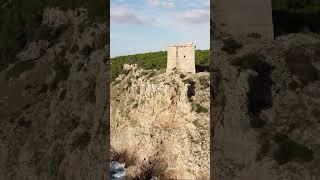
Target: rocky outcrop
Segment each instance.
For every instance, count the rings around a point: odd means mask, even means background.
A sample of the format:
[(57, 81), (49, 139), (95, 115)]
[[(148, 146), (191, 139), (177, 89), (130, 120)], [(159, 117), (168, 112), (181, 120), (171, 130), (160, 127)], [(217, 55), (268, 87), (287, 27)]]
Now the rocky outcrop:
[(124, 74), (119, 76), (111, 85), (111, 129), (111, 145), (114, 160), (125, 164), (127, 178), (151, 179), (151, 177), (156, 177), (162, 179), (207, 179), (209, 176), (209, 137), (209, 73), (185, 74), (181, 74), (177, 73), (167, 74), (162, 71), (143, 70), (134, 65), (124, 65)]
[(45, 40), (40, 40), (36, 42), (31, 42), (27, 47), (27, 49), (23, 50), (19, 55), (18, 53), (17, 57), (20, 61), (35, 60), (41, 57), (46, 51), (49, 47), (50, 46), (49, 41)]
[(43, 24), (53, 27), (58, 27), (71, 24), (77, 25), (79, 24), (83, 24), (88, 21), (88, 12), (86, 9), (82, 8), (71, 10), (65, 10), (65, 11), (57, 7), (51, 7), (44, 10), (44, 11), (42, 23)]
[(21, 61), (14, 64), (0, 74), (0, 97), (2, 101), (0, 109), (1, 127), (0, 135), (1, 139), (0, 164), (0, 179), (105, 179), (108, 171), (108, 162), (106, 158), (107, 149), (107, 131), (106, 120), (108, 116), (108, 103), (107, 67), (106, 63), (107, 57), (106, 42), (106, 26), (86, 20), (87, 13), (85, 9), (79, 9), (72, 11), (64, 11), (53, 8), (45, 10), (42, 26), (37, 30), (45, 30), (48, 36), (39, 37), (37, 41), (28, 43), (29, 45), (20, 53)]
[[(277, 180), (284, 179), (296, 180), (301, 179), (311, 180), (320, 178), (319, 157), (320, 144), (318, 139), (320, 126), (319, 121), (319, 105), (320, 101), (319, 90), (320, 74), (318, 65), (320, 56), (320, 36), (313, 34), (292, 34), (280, 37), (272, 42), (261, 41), (258, 36), (241, 39), (231, 39), (222, 33), (216, 32), (214, 43), (214, 69), (212, 79), (212, 104), (211, 108), (214, 128), (210, 133), (214, 133), (212, 169), (214, 179), (221, 179), (228, 180), (235, 179), (239, 180), (254, 179), (268, 180), (273, 179)], [(225, 51), (229, 48), (234, 48), (233, 51)], [(241, 46), (235, 46), (238, 42)]]

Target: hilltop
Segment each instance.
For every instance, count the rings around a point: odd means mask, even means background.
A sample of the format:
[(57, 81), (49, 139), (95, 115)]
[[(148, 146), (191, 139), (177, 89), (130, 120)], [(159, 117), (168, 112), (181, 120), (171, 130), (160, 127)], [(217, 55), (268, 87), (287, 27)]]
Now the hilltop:
[[(111, 58), (111, 80), (113, 80), (121, 74), (123, 69), (123, 65), (126, 64), (136, 64), (140, 66), (142, 68), (146, 70), (157, 69), (155, 70), (165, 69), (167, 64), (167, 53), (164, 51), (160, 51), (158, 52), (154, 52), (138, 54), (133, 55), (121, 56), (113, 58)], [(209, 71), (210, 59), (210, 50), (196, 50), (195, 52), (196, 68), (197, 72), (206, 71), (204, 70)]]
[(161, 70), (145, 70), (135, 65), (124, 64), (124, 71), (125, 73), (116, 78), (115, 81), (111, 84), (110, 111), (111, 146), (113, 154), (113, 160), (126, 164), (126, 174), (128, 178), (150, 179), (151, 176), (163, 179), (206, 179), (209, 175), (209, 152), (210, 132), (209, 124), (210, 84), (208, 72), (202, 72), (195, 74), (186, 74), (176, 73), (168, 74)]

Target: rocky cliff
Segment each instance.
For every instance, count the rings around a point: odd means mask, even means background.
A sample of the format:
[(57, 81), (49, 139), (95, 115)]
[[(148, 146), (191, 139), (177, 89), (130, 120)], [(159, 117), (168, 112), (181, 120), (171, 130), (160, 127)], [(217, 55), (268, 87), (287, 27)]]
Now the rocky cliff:
[(162, 71), (144, 70), (139, 68), (135, 65), (125, 65), (123, 72), (111, 85), (111, 108), (110, 112), (111, 116), (111, 146), (114, 160), (125, 164), (127, 178), (132, 178), (149, 179), (154, 176), (163, 179), (175, 178), (178, 179), (207, 179), (209, 175), (209, 142), (210, 138), (209, 127), (209, 73), (185, 74), (181, 74), (177, 73), (167, 74)]
[(320, 37), (316, 34), (292, 34), (280, 37), (269, 42), (260, 40), (259, 34), (248, 34), (247, 39), (235, 39), (216, 30), (213, 44), (214, 66), (212, 76), (212, 88), (211, 111), (214, 128), (211, 132), (213, 136), (212, 165), (213, 178), (228, 180), (234, 179), (241, 180), (253, 179), (268, 180), (272, 179), (279, 180), (285, 179), (296, 180), (301, 179), (310, 180), (319, 179), (320, 145), (319, 139), (320, 131), (320, 107)]
[(108, 169), (108, 163), (105, 157), (107, 146), (106, 120), (108, 115), (107, 108), (107, 67), (106, 62), (107, 58), (106, 39), (107, 28), (105, 24), (92, 22), (88, 17), (87, 9), (79, 9), (63, 11), (57, 8), (47, 8), (44, 12), (41, 25), (36, 29), (38, 38), (27, 43), (26, 47), (17, 54), (18, 62), (12, 64), (0, 73), (0, 120), (1, 126), (0, 135), (1, 139), (0, 144), (0, 179), (103, 179)]

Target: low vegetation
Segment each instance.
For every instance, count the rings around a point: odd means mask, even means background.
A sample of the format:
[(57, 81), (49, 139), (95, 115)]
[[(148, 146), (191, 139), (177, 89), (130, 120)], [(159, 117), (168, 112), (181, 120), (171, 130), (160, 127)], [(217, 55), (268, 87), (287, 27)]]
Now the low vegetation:
[(195, 105), (194, 103), (192, 109), (197, 113), (207, 113), (208, 111), (208, 109), (204, 107), (197, 103)]
[(223, 45), (222, 50), (228, 53), (229, 54), (235, 54), (238, 49), (242, 48), (242, 44), (241, 44), (237, 41), (231, 37), (229, 37), (223, 40)]
[(194, 84), (194, 81), (191, 79), (189, 78), (181, 81), (184, 82), (186, 84)]
[(293, 12), (297, 12), (314, 13), (318, 13), (320, 10), (320, 2), (317, 0), (272, 0), (272, 3), (273, 9), (278, 10), (285, 10)]
[(293, 160), (304, 161), (309, 161), (313, 160), (313, 151), (307, 147), (303, 145), (297, 143), (293, 141), (286, 135), (279, 133), (274, 136), (273, 140), (277, 143), (278, 147), (278, 148), (274, 153), (274, 157), (276, 161), (280, 164), (284, 164), (288, 162)]
[(240, 70), (245, 69), (257, 70), (258, 71), (260, 65), (261, 67), (262, 63), (262, 62), (265, 57), (262, 56), (262, 55), (255, 53), (250, 53), (242, 56), (243, 57), (233, 59), (230, 63), (231, 63), (231, 65), (238, 67)]

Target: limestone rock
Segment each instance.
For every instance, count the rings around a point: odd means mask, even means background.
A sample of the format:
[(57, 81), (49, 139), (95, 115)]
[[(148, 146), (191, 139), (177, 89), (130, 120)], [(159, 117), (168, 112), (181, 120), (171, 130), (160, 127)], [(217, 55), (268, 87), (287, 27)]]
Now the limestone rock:
[(128, 74), (115, 80), (111, 86), (111, 146), (113, 150), (119, 153), (127, 152), (123, 161), (126, 165), (128, 177), (136, 177), (145, 178), (147, 174), (151, 172), (152, 176), (162, 179), (169, 178), (188, 179), (209, 178), (209, 110), (209, 84), (209, 73), (186, 74), (186, 78), (175, 73), (169, 74), (159, 71), (143, 70), (135, 65), (123, 65)]
[[(40, 59), (34, 62), (34, 66), (25, 75), (23, 82), (18, 78), (12, 78), (9, 85), (5, 78), (7, 70), (0, 73), (0, 101), (0, 115), (2, 131), (0, 131), (1, 140), (0, 144), (1, 148), (0, 155), (1, 159), (0, 174), (0, 179), (104, 179), (108, 170), (108, 161), (105, 156), (108, 148), (106, 139), (107, 135), (106, 118), (108, 117), (107, 70), (106, 59), (108, 55), (104, 45), (96, 45), (98, 38), (100, 44), (104, 39), (105, 25), (87, 21), (87, 11), (82, 9), (63, 11), (56, 8), (50, 8), (45, 10), (43, 17), (43, 24), (49, 28), (49, 32), (53, 32), (63, 26), (52, 40), (32, 42), (18, 55), (22, 60), (35, 59)], [(81, 47), (88, 43), (91, 49), (84, 54), (75, 46)], [(78, 26), (83, 27), (83, 31), (79, 31)], [(64, 26), (70, 24), (73, 26)]]
[(28, 49), (22, 50), (24, 51), (17, 55), (18, 59), (22, 61), (29, 60), (35, 60), (39, 58), (45, 53), (49, 46), (50, 45), (48, 41), (44, 40), (38, 40), (40, 41), (30, 43), (27, 48)]
[[(268, 42), (256, 40), (240, 40), (243, 46), (234, 54), (229, 54), (223, 50), (223, 34), (219, 33), (214, 42), (214, 68), (213, 77), (211, 107), (213, 121), (211, 133), (214, 133), (213, 148), (213, 179), (238, 180), (257, 179), (266, 180), (273, 179), (277, 180), (284, 179), (302, 179), (311, 180), (319, 178), (319, 141), (317, 137), (319, 133), (319, 102), (319, 70), (316, 66), (319, 61), (320, 39), (318, 35), (312, 34), (291, 34), (280, 37), (273, 41)], [(296, 150), (304, 153), (299, 155), (295, 154)], [(290, 147), (286, 152), (285, 147)]]

